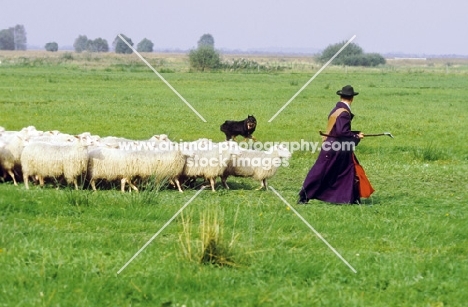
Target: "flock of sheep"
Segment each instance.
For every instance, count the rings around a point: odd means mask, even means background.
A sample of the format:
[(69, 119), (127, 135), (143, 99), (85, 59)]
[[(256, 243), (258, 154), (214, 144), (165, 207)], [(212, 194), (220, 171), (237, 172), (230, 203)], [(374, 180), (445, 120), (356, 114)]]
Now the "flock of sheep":
[(215, 180), (220, 177), (225, 188), (229, 189), (226, 181), (229, 176), (249, 177), (261, 182), (261, 188), (267, 188), (267, 180), (273, 176), (281, 165), (291, 157), (290, 151), (284, 146), (276, 145), (265, 151), (240, 148), (236, 142), (228, 141), (216, 143), (206, 138), (180, 144), (170, 141), (166, 135), (155, 135), (147, 140), (133, 140), (115, 137), (100, 137), (87, 132), (77, 135), (72, 135), (55, 131), (39, 131), (33, 125), (17, 131), (7, 131), (0, 126), (0, 166), (4, 180), (10, 176), (15, 186), (22, 173), (25, 188), (29, 190), (29, 182), (31, 178), (43, 187), (45, 178), (64, 179), (78, 189), (78, 179), (84, 179), (90, 183), (92, 189), (96, 191), (96, 181), (120, 182), (121, 191), (125, 192), (127, 183), (132, 190), (139, 191), (135, 183), (153, 178), (158, 181), (167, 180), (182, 192), (181, 182), (191, 181), (202, 178), (210, 183), (211, 189), (215, 192)]

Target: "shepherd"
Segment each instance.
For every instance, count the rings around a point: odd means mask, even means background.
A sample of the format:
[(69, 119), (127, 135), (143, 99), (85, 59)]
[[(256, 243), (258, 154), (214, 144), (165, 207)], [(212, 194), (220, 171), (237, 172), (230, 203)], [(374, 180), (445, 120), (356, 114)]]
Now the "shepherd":
[(340, 96), (340, 100), (332, 110), (329, 115), (327, 129), (326, 133), (321, 133), (323, 140), (322, 147), (318, 157), (315, 163), (310, 170), (305, 179), (299, 194), (298, 204), (306, 204), (311, 199), (316, 199), (327, 202), (337, 204), (360, 204), (360, 198), (368, 198), (374, 191), (362, 167), (359, 163), (354, 153), (354, 149), (365, 136), (361, 131), (351, 131), (351, 122), (354, 116), (351, 112), (351, 106), (355, 96), (359, 95), (351, 85), (347, 85), (335, 93)]

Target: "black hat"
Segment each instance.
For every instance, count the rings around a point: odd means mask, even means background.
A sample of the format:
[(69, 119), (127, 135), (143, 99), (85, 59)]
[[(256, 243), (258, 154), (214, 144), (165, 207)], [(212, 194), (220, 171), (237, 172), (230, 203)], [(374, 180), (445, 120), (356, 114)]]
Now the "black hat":
[(351, 85), (347, 85), (343, 87), (342, 90), (337, 91), (336, 94), (342, 96), (350, 97), (355, 96), (359, 94), (358, 92), (354, 92), (354, 90), (352, 86)]

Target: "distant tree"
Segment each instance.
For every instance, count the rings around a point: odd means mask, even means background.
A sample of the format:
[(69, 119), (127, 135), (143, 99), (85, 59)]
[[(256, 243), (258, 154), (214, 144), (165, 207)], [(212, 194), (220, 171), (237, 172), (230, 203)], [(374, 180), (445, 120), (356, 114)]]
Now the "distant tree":
[(6, 29), (0, 30), (0, 50), (15, 50), (15, 46), (14, 35), (13, 31), (11, 31), (12, 28), (8, 29)]
[(153, 52), (153, 47), (154, 45), (151, 40), (145, 38), (137, 44), (137, 51), (140, 52)]
[(97, 52), (95, 45), (93, 40), (89, 39), (88, 39), (86, 43), (86, 48), (85, 50), (89, 52)]
[[(116, 53), (130, 54), (134, 51), (118, 36), (117, 35), (113, 43), (113, 46)], [(133, 47), (134, 44), (133, 43), (131, 39), (126, 36), (122, 34), (120, 35)]]
[(86, 35), (79, 35), (77, 39), (76, 37), (74, 44), (73, 44), (75, 52), (79, 53), (83, 51), (87, 50), (88, 44), (88, 39)]
[(109, 48), (107, 40), (100, 38), (98, 38), (94, 40), (88, 40), (86, 46), (86, 50), (90, 52), (108, 52), (109, 50)]
[(26, 50), (27, 48), (27, 37), (25, 29), (23, 25), (16, 25), (13, 29), (15, 45), (15, 50)]
[(206, 34), (202, 35), (197, 43), (198, 45), (198, 47), (209, 47), (214, 48), (214, 39), (212, 35), (210, 34)]
[(26, 32), (23, 25), (16, 25), (15, 27), (11, 27), (7, 29), (0, 30), (0, 50), (26, 50), (27, 44)]
[(97, 52), (108, 52), (109, 50), (109, 45), (106, 39), (98, 38), (94, 40), (94, 45)]
[(58, 51), (58, 44), (55, 42), (50, 42), (45, 45), (45, 50), (47, 51), (54, 52)]
[(214, 48), (207, 46), (201, 46), (196, 49), (190, 50), (189, 56), (190, 66), (195, 69), (200, 71), (204, 71), (207, 69), (213, 69), (220, 68), (221, 64), (220, 54)]
[[(361, 47), (351, 42), (348, 46), (341, 51), (339, 55), (335, 58), (333, 63), (337, 65), (358, 66), (376, 66), (380, 64), (385, 64), (385, 58), (377, 53), (372, 53), (366, 54)], [(345, 41), (339, 43), (330, 45), (326, 48), (324, 50), (318, 59), (322, 62), (326, 62), (332, 58), (346, 43)]]

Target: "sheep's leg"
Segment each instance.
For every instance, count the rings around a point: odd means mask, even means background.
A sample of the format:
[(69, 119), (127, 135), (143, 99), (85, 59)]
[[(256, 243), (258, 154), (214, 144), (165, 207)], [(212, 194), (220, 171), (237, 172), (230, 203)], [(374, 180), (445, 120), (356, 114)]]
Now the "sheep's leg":
[(42, 175), (38, 175), (40, 186), (40, 187), (44, 187), (44, 177)]
[(75, 186), (75, 190), (78, 190), (78, 185), (76, 176), (73, 180), (74, 186)]
[(125, 188), (126, 178), (122, 178), (121, 181), (121, 192), (124, 193), (125, 193)]
[(178, 178), (175, 178), (174, 181), (180, 193), (183, 193), (183, 190), (182, 189), (179, 181)]
[(264, 187), (266, 191), (267, 189), (267, 179), (263, 179), (262, 181), (261, 179), (261, 186), (255, 190), (262, 190)]
[(212, 190), (212, 192), (216, 192), (215, 187), (215, 179), (213, 178), (211, 178), (209, 179)]
[(227, 176), (222, 176), (221, 178), (222, 184), (223, 184), (225, 188), (229, 190), (229, 185), (228, 187), (226, 180), (227, 182)]
[(95, 178), (91, 179), (90, 183), (93, 191), (94, 191), (98, 190), (96, 188), (95, 179), (93, 179)]
[(125, 183), (128, 183), (130, 187), (134, 190), (138, 192), (138, 188), (134, 185), (132, 184), (131, 180), (129, 180), (126, 178), (122, 178), (121, 181), (121, 192), (124, 193), (125, 193)]
[(15, 186), (16, 186), (18, 185), (16, 180), (15, 177), (13, 170), (8, 170), (8, 174), (10, 175), (13, 180)]
[(173, 179), (169, 179), (169, 184), (173, 187), (178, 187), (178, 185), (176, 185), (175, 181)]
[(138, 188), (130, 181), (129, 180), (128, 184), (134, 191), (138, 192)]
[(27, 173), (24, 173), (23, 175), (23, 179), (25, 186), (26, 189), (29, 189), (29, 177)]
[(137, 187), (130, 181), (132, 180), (128, 180), (129, 186), (134, 190), (137, 192), (139, 191)]

